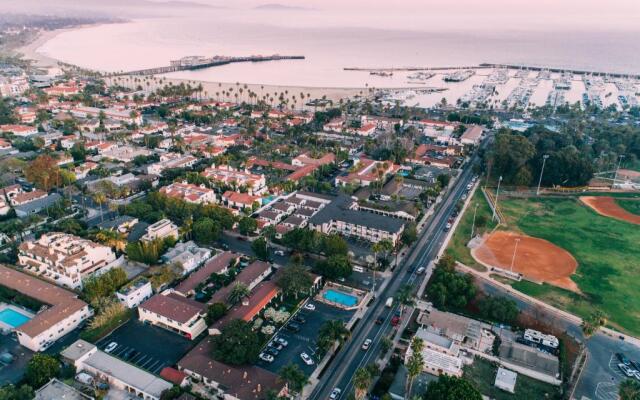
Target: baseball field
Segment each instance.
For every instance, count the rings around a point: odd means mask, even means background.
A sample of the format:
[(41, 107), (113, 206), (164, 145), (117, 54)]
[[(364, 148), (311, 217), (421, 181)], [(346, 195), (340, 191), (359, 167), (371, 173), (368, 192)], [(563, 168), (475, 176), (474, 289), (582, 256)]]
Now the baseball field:
[[(472, 251), (460, 244), (468, 241), (470, 229), (465, 229), (465, 222), (473, 211), (470, 207), (463, 217), (461, 228), (465, 230), (464, 235), (455, 234), (448, 250), (462, 262), (472, 262), (484, 267), (493, 266), (509, 269), (524, 275), (526, 279), (512, 284), (514, 288), (557, 307), (584, 317), (590, 315), (596, 309), (602, 310), (609, 318), (609, 324), (615, 328), (634, 335), (640, 335), (640, 230), (634, 219), (640, 212), (640, 200), (603, 197), (588, 205), (578, 197), (561, 197), (502, 198), (499, 203), (506, 221), (495, 231), (485, 230), (482, 244)], [(473, 201), (484, 200), (479, 190)], [(513, 257), (517, 238), (518, 245), (514, 261)]]

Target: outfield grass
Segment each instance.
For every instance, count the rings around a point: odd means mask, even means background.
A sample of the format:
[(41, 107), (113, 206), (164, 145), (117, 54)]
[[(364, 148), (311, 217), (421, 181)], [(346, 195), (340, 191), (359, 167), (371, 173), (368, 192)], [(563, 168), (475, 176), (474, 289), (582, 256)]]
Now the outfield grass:
[(538, 400), (557, 398), (559, 392), (559, 388), (549, 384), (535, 380), (518, 373), (515, 389), (515, 394), (508, 393), (494, 386), (495, 379), (498, 367), (492, 363), (482, 358), (476, 357), (473, 364), (464, 367), (464, 377), (472, 382), (482, 394), (496, 400), (513, 400), (517, 399)]
[(610, 326), (635, 335), (640, 335), (640, 297), (637, 284), (640, 271), (640, 229), (635, 225), (599, 215), (589, 208), (581, 204), (577, 198), (533, 198), (529, 199), (505, 199), (501, 201), (502, 210), (507, 219), (508, 229), (520, 231), (528, 235), (545, 239), (569, 251), (578, 261), (578, 268), (572, 279), (578, 284), (583, 296), (547, 285), (538, 285), (526, 282), (516, 283), (512, 286), (525, 293), (581, 316), (587, 316), (597, 308), (605, 312), (609, 318)]
[(495, 224), (492, 220), (492, 212), (480, 188), (476, 191), (459, 223), (447, 249), (447, 253), (452, 255), (458, 261), (468, 266), (480, 271), (486, 271), (486, 268), (474, 260), (470, 253), (467, 243), (470, 239), (475, 207), (477, 206), (475, 234), (482, 233), (493, 228)]
[(624, 209), (631, 213), (638, 215), (640, 215), (640, 200), (631, 200), (617, 199), (616, 202), (619, 205)]

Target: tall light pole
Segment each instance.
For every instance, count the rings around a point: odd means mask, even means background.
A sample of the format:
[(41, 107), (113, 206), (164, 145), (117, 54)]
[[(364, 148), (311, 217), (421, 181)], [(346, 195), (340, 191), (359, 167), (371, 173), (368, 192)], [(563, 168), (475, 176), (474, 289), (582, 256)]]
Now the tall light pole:
[(619, 169), (621, 165), (622, 159), (626, 158), (624, 154), (621, 155), (619, 155), (619, 160), (615, 173), (612, 187), (614, 185), (615, 185), (617, 178)]
[(497, 189), (496, 191), (496, 195), (494, 207), (492, 219), (492, 221), (494, 221), (497, 213), (498, 201), (500, 185), (503, 178), (501, 175), (499, 178)]
[(541, 184), (542, 179), (546, 161), (549, 157), (549, 156), (550, 155), (546, 154), (544, 155), (543, 156), (543, 161), (542, 168), (540, 174), (539, 180), (536, 193), (536, 196), (539, 196)]
[(513, 255), (510, 270), (512, 274), (513, 272), (513, 268), (515, 261), (517, 249), (519, 243), (521, 239), (520, 238), (516, 238), (515, 240), (515, 244), (514, 251)]
[(474, 210), (474, 212), (472, 226), (470, 239), (473, 239), (474, 234), (474, 230), (476, 217), (477, 209), (479, 205), (480, 204), (476, 204)]

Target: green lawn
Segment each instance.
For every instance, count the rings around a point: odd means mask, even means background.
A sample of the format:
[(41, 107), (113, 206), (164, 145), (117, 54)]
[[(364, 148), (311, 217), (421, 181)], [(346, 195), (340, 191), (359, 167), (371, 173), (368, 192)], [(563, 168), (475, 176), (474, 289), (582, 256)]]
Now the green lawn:
[(468, 266), (481, 271), (486, 271), (485, 267), (475, 261), (471, 255), (469, 249), (466, 245), (470, 239), (472, 225), (475, 207), (477, 206), (475, 232), (480, 233), (493, 229), (495, 225), (492, 221), (492, 212), (479, 187), (476, 191), (466, 211), (462, 217), (450, 242), (447, 249), (447, 253), (452, 255), (455, 259)]
[(583, 292), (582, 296), (547, 285), (538, 285), (526, 282), (515, 283), (514, 287), (525, 293), (539, 298), (549, 303), (581, 316), (589, 315), (596, 307), (608, 314), (610, 326), (635, 335), (640, 335), (640, 296), (637, 289), (638, 277), (640, 273), (640, 229), (635, 225), (599, 215), (587, 207), (582, 205), (577, 198), (533, 198), (531, 199), (505, 199), (501, 202), (502, 210), (507, 219), (508, 229), (521, 231), (531, 236), (545, 239), (569, 251), (577, 260), (580, 265), (572, 278)]
[(496, 400), (512, 400), (519, 399), (536, 400), (551, 399), (556, 397), (559, 393), (559, 388), (549, 384), (535, 380), (519, 373), (516, 381), (515, 394), (512, 394), (497, 388), (494, 385), (496, 375), (498, 367), (492, 363), (482, 358), (476, 357), (474, 363), (464, 368), (464, 377), (473, 383), (482, 394)]
[(635, 200), (617, 199), (616, 202), (623, 208), (629, 212), (638, 215), (640, 215), (640, 200)]

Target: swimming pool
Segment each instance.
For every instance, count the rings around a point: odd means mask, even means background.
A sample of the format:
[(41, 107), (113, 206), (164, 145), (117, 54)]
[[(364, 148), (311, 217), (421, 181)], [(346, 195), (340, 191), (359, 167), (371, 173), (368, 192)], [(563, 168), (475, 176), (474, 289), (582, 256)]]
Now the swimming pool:
[(332, 289), (327, 289), (322, 295), (327, 301), (340, 304), (346, 307), (351, 307), (355, 306), (358, 302), (358, 297), (339, 291)]
[(11, 308), (5, 308), (0, 311), (0, 322), (14, 328), (17, 328), (27, 322), (32, 318), (15, 310)]

